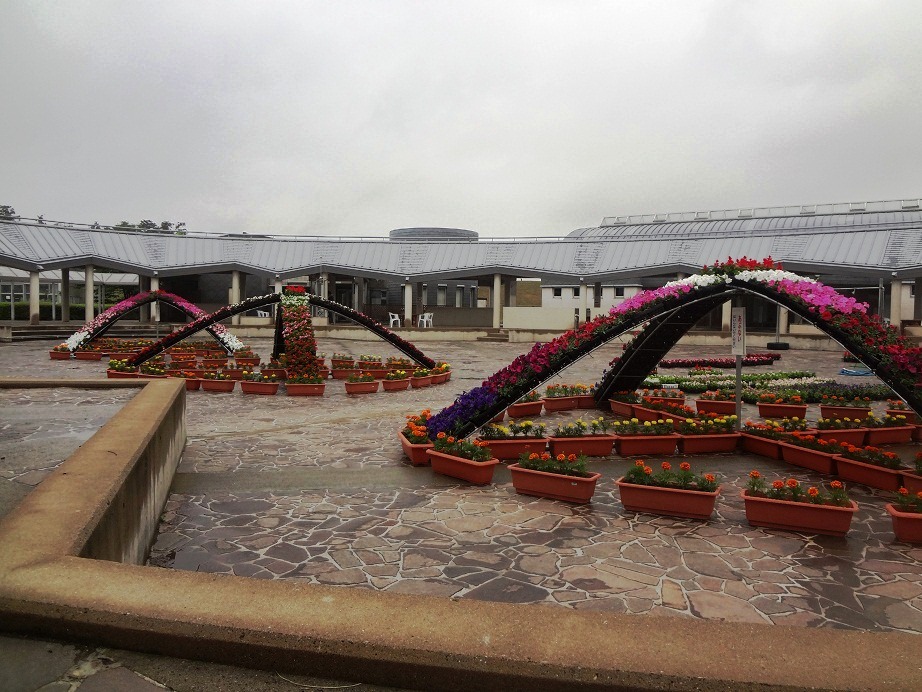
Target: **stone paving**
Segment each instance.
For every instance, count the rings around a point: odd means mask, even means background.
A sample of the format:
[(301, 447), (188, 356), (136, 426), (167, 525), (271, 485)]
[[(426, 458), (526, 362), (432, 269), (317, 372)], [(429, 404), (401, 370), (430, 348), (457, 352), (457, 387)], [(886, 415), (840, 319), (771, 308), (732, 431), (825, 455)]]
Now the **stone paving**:
[[(755, 529), (746, 523), (738, 488), (751, 467), (815, 484), (821, 477), (747, 454), (692, 459), (697, 470), (718, 472), (724, 487), (714, 518), (707, 523), (624, 512), (611, 483), (630, 462), (617, 456), (595, 463), (604, 469), (604, 481), (589, 507), (515, 495), (503, 469), (492, 486), (479, 488), (447, 482), (426, 469), (408, 469), (394, 438), (406, 415), (427, 407), (437, 410), (531, 345), (527, 344), (425, 343), (426, 353), (453, 363), (454, 377), (447, 385), (400, 393), (347, 396), (338, 382), (331, 382), (323, 399), (189, 393), (188, 402), (189, 441), (151, 558), (151, 565), (264, 578), (281, 578), (361, 588), (575, 608), (790, 625), (922, 632), (922, 549), (895, 542), (884, 507), (888, 495), (854, 486), (849, 491), (861, 508), (846, 539)], [(769, 369), (810, 369), (828, 377), (842, 368), (841, 352), (791, 351)], [(46, 345), (0, 346), (0, 375), (25, 374), (25, 364), (46, 352)], [(560, 381), (592, 383), (620, 348), (616, 344), (564, 373)], [(392, 353), (367, 342), (321, 339), (325, 351)], [(102, 364), (63, 362), (61, 376), (102, 376)], [(670, 356), (724, 355), (718, 350), (679, 346)], [(268, 354), (269, 340), (256, 340), (256, 351)], [(873, 377), (842, 378), (846, 382), (869, 382)], [(575, 414), (541, 417), (548, 422)]]

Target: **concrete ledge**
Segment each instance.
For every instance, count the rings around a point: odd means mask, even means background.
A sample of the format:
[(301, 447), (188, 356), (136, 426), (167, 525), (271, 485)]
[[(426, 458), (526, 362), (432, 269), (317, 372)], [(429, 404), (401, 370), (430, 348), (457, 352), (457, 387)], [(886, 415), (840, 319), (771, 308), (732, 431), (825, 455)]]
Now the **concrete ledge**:
[[(423, 689), (573, 690), (630, 689), (708, 690), (785, 688), (859, 690), (922, 690), (919, 638), (911, 635), (724, 623), (708, 621), (572, 611), (561, 608), (406, 596), (371, 591), (168, 570), (79, 557), (88, 554), (101, 522), (126, 516), (109, 510), (146, 482), (163, 489), (163, 478), (151, 480), (141, 448), (157, 437), (157, 428), (170, 425), (170, 411), (182, 397), (181, 382), (146, 381), (142, 391), (0, 523), (0, 627), (7, 630), (288, 672), (301, 672)], [(172, 454), (167, 439), (151, 452)], [(172, 474), (169, 461), (162, 462), (164, 476)]]

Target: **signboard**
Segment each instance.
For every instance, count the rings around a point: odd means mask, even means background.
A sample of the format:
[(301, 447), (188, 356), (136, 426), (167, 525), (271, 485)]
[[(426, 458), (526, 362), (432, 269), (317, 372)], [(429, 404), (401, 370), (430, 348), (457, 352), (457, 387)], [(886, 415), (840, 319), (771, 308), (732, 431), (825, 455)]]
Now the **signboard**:
[(731, 337), (732, 341), (731, 354), (742, 356), (746, 356), (746, 346), (745, 342), (746, 330), (746, 307), (734, 307), (731, 311), (731, 319), (730, 323), (731, 329)]

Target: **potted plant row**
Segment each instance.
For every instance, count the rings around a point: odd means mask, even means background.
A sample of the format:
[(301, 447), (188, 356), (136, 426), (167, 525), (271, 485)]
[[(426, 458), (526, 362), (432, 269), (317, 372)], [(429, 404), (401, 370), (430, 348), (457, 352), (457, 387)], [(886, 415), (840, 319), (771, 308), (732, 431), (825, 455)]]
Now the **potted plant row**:
[(899, 455), (873, 446), (858, 447), (844, 442), (840, 447), (839, 454), (835, 457), (836, 473), (840, 478), (879, 489), (895, 492), (903, 485), (902, 473), (910, 470), (902, 464)]
[(720, 389), (705, 391), (699, 395), (695, 402), (696, 410), (700, 413), (735, 414), (736, 410), (736, 406), (735, 393), (731, 393)]
[(378, 392), (379, 383), (370, 372), (356, 370), (347, 377), (345, 383), (345, 389), (347, 394), (365, 394)]
[(820, 410), (822, 418), (848, 417), (853, 418), (857, 417), (863, 419), (867, 417), (871, 412), (871, 400), (867, 397), (855, 397), (851, 398), (827, 395), (823, 394), (821, 399), (820, 406)]
[(277, 377), (273, 374), (266, 374), (260, 371), (244, 371), (241, 383), (241, 389), (244, 394), (267, 395), (275, 395), (278, 391), (280, 383)]
[(408, 389), (410, 385), (410, 376), (408, 372), (404, 370), (399, 369), (389, 371), (382, 381), (382, 386), (385, 391), (403, 391)]
[(735, 451), (739, 442), (740, 435), (736, 430), (737, 419), (736, 415), (724, 416), (717, 415), (697, 420), (687, 420), (680, 422), (679, 431), (678, 450), (684, 454), (713, 453), (726, 453)]
[(801, 393), (793, 390), (784, 390), (775, 392), (763, 392), (758, 395), (757, 406), (760, 416), (768, 418), (791, 418), (796, 417), (802, 419), (806, 416), (807, 406)]
[(228, 378), (225, 374), (214, 371), (206, 371), (202, 373), (201, 382), (201, 390), (215, 393), (228, 393), (233, 391), (236, 385), (236, 381)]
[(662, 462), (660, 471), (656, 472), (642, 460), (637, 460), (624, 476), (616, 481), (622, 504), (626, 510), (696, 519), (708, 519), (713, 512), (720, 489), (713, 474), (698, 475), (692, 472), (689, 462), (681, 462), (678, 471), (673, 471), (671, 463), (667, 461)]
[(289, 396), (323, 396), (326, 384), (325, 381), (327, 379), (320, 374), (297, 374), (289, 373), (285, 383), (285, 393)]
[(588, 422), (579, 418), (575, 421), (558, 425), (548, 440), (551, 456), (574, 454), (590, 456), (607, 456), (611, 454), (615, 441), (615, 436), (606, 433), (612, 424), (601, 416)]
[(529, 420), (519, 422), (512, 420), (507, 425), (489, 424), (482, 429), (479, 440), (486, 443), (495, 457), (500, 460), (515, 459), (519, 458), (522, 454), (541, 453), (545, 451), (547, 444), (545, 433), (546, 426), (542, 423), (536, 424)]
[(857, 504), (848, 498), (845, 488), (841, 481), (835, 480), (830, 483), (828, 493), (815, 485), (805, 489), (797, 479), (792, 478), (775, 480), (769, 486), (759, 471), (751, 471), (747, 486), (742, 492), (747, 520), (752, 526), (837, 536), (843, 536), (848, 532), (853, 517), (858, 508)]
[(587, 503), (591, 501), (601, 474), (587, 470), (585, 455), (569, 454), (557, 454), (532, 452), (521, 454), (517, 462), (509, 466), (512, 482), (517, 493), (576, 503)]
[(615, 436), (615, 443), (618, 455), (625, 456), (658, 455), (674, 455), (679, 436), (674, 431), (673, 419), (662, 419), (655, 421), (641, 421), (636, 418), (612, 422), (610, 429)]
[(476, 485), (485, 485), (491, 483), (495, 466), (500, 462), (492, 455), (486, 441), (473, 441), (448, 435), (444, 432), (439, 432), (432, 448), (427, 451), (433, 471), (437, 473), (469, 482)]

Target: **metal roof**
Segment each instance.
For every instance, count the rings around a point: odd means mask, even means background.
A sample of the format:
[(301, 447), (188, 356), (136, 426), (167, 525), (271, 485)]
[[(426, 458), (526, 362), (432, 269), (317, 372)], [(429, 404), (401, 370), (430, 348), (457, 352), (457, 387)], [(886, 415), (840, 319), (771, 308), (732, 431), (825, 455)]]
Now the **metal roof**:
[(0, 223), (0, 264), (22, 270), (75, 268), (89, 264), (112, 271), (164, 276), (238, 270), (271, 278), (330, 272), (359, 277), (417, 281), (488, 276), (495, 273), (557, 281), (614, 281), (681, 272), (691, 273), (715, 260), (746, 255), (757, 259), (770, 255), (795, 271), (820, 275), (858, 275), (872, 277), (922, 278), (922, 209), (895, 210), (671, 222), (658, 221), (580, 229), (565, 237), (462, 239), (456, 237), (419, 239), (302, 237), (281, 236), (177, 234), (41, 224), (21, 220)]

